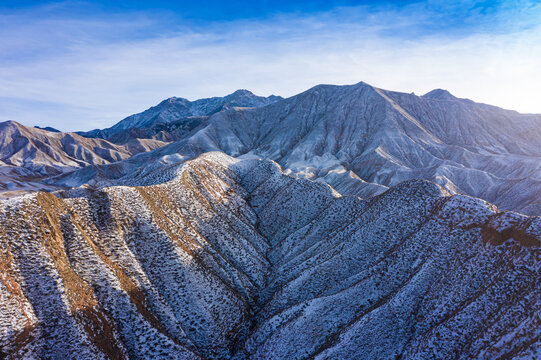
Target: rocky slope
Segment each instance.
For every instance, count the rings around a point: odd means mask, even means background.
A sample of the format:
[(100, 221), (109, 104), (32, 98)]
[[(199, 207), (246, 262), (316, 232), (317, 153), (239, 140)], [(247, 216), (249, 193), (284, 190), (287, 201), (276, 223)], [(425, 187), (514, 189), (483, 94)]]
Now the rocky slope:
[(531, 359), (540, 357), (541, 277), (539, 273), (541, 219), (498, 210), (481, 199), (450, 194), (437, 184), (418, 180), (403, 182), (366, 201), (354, 196), (343, 196), (327, 185), (285, 175), (275, 162), (255, 159), (238, 160), (219, 153), (210, 153), (180, 165), (165, 166), (136, 178), (130, 186), (116, 186), (93, 190), (74, 190), (57, 193), (37, 193), (0, 201), (0, 353), (7, 358), (34, 358), (227, 359)]
[(482, 198), (506, 209), (533, 215), (541, 215), (541, 115), (529, 115), (457, 98), (442, 89), (435, 90), (423, 96), (387, 91), (362, 83), (350, 86), (320, 85), (296, 96), (254, 109), (234, 109), (218, 112), (203, 122), (199, 122), (177, 136), (178, 141), (152, 152), (141, 154), (113, 166), (103, 166), (97, 171), (85, 170), (56, 180), (56, 184), (118, 179), (126, 181), (159, 167), (185, 160), (207, 151), (219, 150), (234, 156), (256, 156), (275, 160), (290, 174), (326, 182), (342, 193), (369, 197), (379, 194), (402, 181), (410, 179), (424, 179), (434, 181), (452, 193), (462, 193)]
[(43, 178), (53, 176), (87, 166), (107, 164), (127, 159), (137, 153), (153, 150), (167, 143), (149, 139), (134, 139), (120, 146), (101, 139), (89, 139), (73, 133), (64, 133), (24, 126), (13, 121), (0, 123), (0, 190), (7, 191), (15, 191), (19, 189), (36, 189), (47, 187), (38, 181)]

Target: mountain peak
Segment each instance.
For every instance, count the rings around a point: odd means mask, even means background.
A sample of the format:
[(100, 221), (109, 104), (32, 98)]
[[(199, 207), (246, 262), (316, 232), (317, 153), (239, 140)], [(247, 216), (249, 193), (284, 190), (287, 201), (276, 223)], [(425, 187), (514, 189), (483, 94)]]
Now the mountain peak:
[(7, 121), (0, 122), (0, 124), (5, 125), (18, 125), (16, 126), (20, 125), (19, 123), (13, 120), (5, 120)]
[(250, 91), (246, 89), (239, 89), (227, 96), (255, 96), (255, 94)]
[(245, 89), (240, 89), (224, 97), (217, 97), (205, 98), (192, 101), (185, 98), (173, 96), (164, 100), (157, 105), (150, 108), (142, 112), (127, 117), (111, 127), (102, 130), (98, 129), (86, 132), (78, 132), (78, 134), (87, 137), (109, 138), (118, 133), (132, 128), (145, 129), (157, 124), (165, 124), (193, 117), (210, 116), (215, 113), (235, 107), (243, 107), (252, 108), (264, 106), (282, 99), (281, 97), (272, 95), (268, 97), (260, 97)]
[(175, 103), (179, 103), (188, 104), (191, 102), (187, 99), (182, 97), (179, 97), (173, 96), (162, 101), (160, 104)]
[(422, 96), (424, 98), (440, 100), (457, 100), (457, 98), (448, 91), (447, 90), (438, 88), (431, 91)]
[(23, 125), (13, 120), (8, 120), (6, 121), (0, 122), (0, 131), (5, 131), (5, 129), (14, 128), (19, 128)]

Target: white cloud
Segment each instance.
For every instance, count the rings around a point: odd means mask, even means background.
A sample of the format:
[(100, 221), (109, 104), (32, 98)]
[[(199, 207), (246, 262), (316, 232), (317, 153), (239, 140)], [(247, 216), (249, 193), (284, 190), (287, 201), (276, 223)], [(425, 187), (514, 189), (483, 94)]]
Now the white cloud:
[[(183, 27), (171, 30), (159, 25), (159, 19), (139, 14), (136, 19), (121, 17), (103, 20), (53, 18), (20, 26), (23, 15), (0, 17), (0, 23), (9, 24), (12, 30), (0, 33), (0, 96), (0, 120), (13, 119), (27, 124), (50, 125), (65, 130), (82, 130), (109, 126), (128, 115), (145, 109), (170, 96), (182, 96), (190, 99), (224, 95), (240, 88), (247, 88), (258, 94), (293, 95), (319, 83), (350, 84), (361, 80), (386, 89), (422, 93), (437, 87), (448, 89), (457, 96), (526, 112), (541, 112), (538, 95), (541, 91), (541, 68), (537, 65), (541, 55), (541, 26), (521, 14), (499, 31), (469, 31), (467, 26), (459, 33), (452, 31), (423, 31), (423, 26), (438, 24), (434, 13), (422, 7), (373, 14), (369, 8), (348, 8), (305, 17), (281, 15), (267, 20), (207, 24), (196, 29)], [(145, 33), (146, 28), (152, 36), (131, 35)], [(516, 26), (519, 19), (525, 26)], [(540, 14), (537, 7), (532, 15)]]

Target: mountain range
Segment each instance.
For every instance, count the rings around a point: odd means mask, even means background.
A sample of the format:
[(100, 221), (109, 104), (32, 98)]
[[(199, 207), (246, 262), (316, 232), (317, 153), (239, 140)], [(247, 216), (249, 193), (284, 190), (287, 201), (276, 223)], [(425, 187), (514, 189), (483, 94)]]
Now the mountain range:
[(218, 112), (230, 109), (239, 108), (261, 107), (282, 99), (281, 97), (272, 95), (268, 97), (263, 97), (257, 96), (247, 90), (238, 90), (233, 93), (224, 97), (217, 97), (201, 99), (192, 102), (184, 98), (172, 97), (163, 101), (159, 104), (141, 113), (132, 115), (122, 120), (118, 123), (111, 127), (106, 129), (98, 129), (87, 132), (79, 132), (80, 135), (108, 139), (119, 133), (133, 129), (139, 129), (154, 128), (158, 125), (177, 123), (190, 123), (190, 119), (196, 118), (201, 120)]
[[(265, 105), (282, 98), (275, 96), (259, 97), (246, 90), (239, 90), (227, 96), (204, 99), (191, 102), (186, 99), (173, 97), (139, 114), (133, 115), (121, 121), (111, 128), (87, 132), (69, 133), (62, 133), (51, 127), (27, 127), (14, 121), (0, 122), (0, 191), (5, 195), (19, 194), (27, 190), (33, 191), (40, 190), (50, 191), (65, 187), (66, 183), (58, 185), (45, 183), (46, 179), (81, 168), (87, 171), (95, 166), (118, 162), (129, 158), (137, 153), (149, 151), (163, 146), (203, 126), (211, 114), (228, 109)], [(82, 185), (75, 182), (69, 186)]]
[(440, 88), (421, 96), (384, 90), (362, 82), (347, 86), (319, 85), (293, 97), (259, 97), (244, 89), (227, 96), (192, 101), (173, 97), (141, 113), (130, 116), (110, 128), (74, 133), (24, 126), (13, 121), (0, 123), (0, 272), (0, 358), (19, 359), (411, 359), (533, 359), (541, 357), (541, 284), (540, 279), (541, 231), (541, 115), (520, 113), (456, 97)]
[[(169, 144), (128, 158), (116, 156), (119, 161), (98, 161), (78, 169), (50, 174), (41, 182), (51, 187), (78, 186), (85, 184), (128, 184), (133, 178), (164, 165), (177, 163), (209, 151), (221, 151), (232, 156), (268, 158), (279, 163), (288, 174), (328, 183), (342, 193), (366, 198), (379, 194), (402, 181), (413, 179), (426, 179), (441, 185), (454, 194), (465, 194), (482, 198), (504, 209), (535, 215), (541, 214), (541, 115), (523, 114), (455, 97), (444, 90), (434, 90), (423, 96), (387, 91), (362, 83), (350, 86), (320, 85), (287, 99), (258, 97), (247, 91), (238, 91), (226, 97), (190, 101), (173, 97), (142, 113), (130, 116), (111, 128), (82, 134), (86, 136), (108, 134), (108, 142), (124, 147), (131, 142), (163, 141)], [(11, 160), (9, 154), (0, 159), (6, 163)]]
[(164, 146), (167, 142), (151, 139), (141, 139), (133, 138), (121, 145), (117, 145), (102, 139), (83, 137), (74, 133), (64, 133), (56, 131), (27, 127), (13, 121), (0, 123), (0, 189), (8, 194), (17, 193), (24, 190), (55, 189), (42, 183), (43, 179), (87, 166), (107, 164), (125, 160), (138, 153), (148, 151)]

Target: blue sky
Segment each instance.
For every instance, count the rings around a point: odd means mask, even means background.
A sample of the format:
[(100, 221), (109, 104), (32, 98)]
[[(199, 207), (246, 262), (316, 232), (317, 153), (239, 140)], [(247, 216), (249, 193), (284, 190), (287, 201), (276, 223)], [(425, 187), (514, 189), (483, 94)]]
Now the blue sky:
[(420, 94), (435, 88), (446, 88), (456, 95), (524, 112), (541, 112), (541, 65), (541, 3), (537, 1), (438, 1), (208, 1), (203, 4), (192, 1), (81, 1), (53, 2), (1, 0), (0, 5), (0, 121), (11, 119), (28, 125), (53, 126), (66, 131), (108, 127), (126, 116), (143, 110), (170, 96), (181, 96), (190, 99), (228, 94), (239, 88), (247, 88), (257, 94), (291, 96), (319, 83), (348, 84), (364, 81), (383, 88)]
[[(250, 18), (262, 18), (281, 13), (309, 13), (326, 11), (337, 7), (381, 4), (382, 1), (325, 0), (309, 1), (280, 1), (262, 0), (242, 1), (237, 0), (219, 1), (214, 0), (206, 1), (163, 1), (159, 0), (153, 1), (129, 0), (117, 1), (104, 0), (100, 1), (63, 2), (69, 11), (76, 10), (81, 14), (87, 12), (87, 15), (98, 12), (115, 13), (140, 11), (149, 12), (161, 11), (174, 14), (185, 19), (209, 21), (229, 21)], [(27, 9), (42, 5), (51, 4), (55, 2), (10, 0), (3, 0), (1, 7), (8, 10), (15, 9)], [(384, 3), (395, 6), (405, 6), (416, 1), (393, 0)]]

